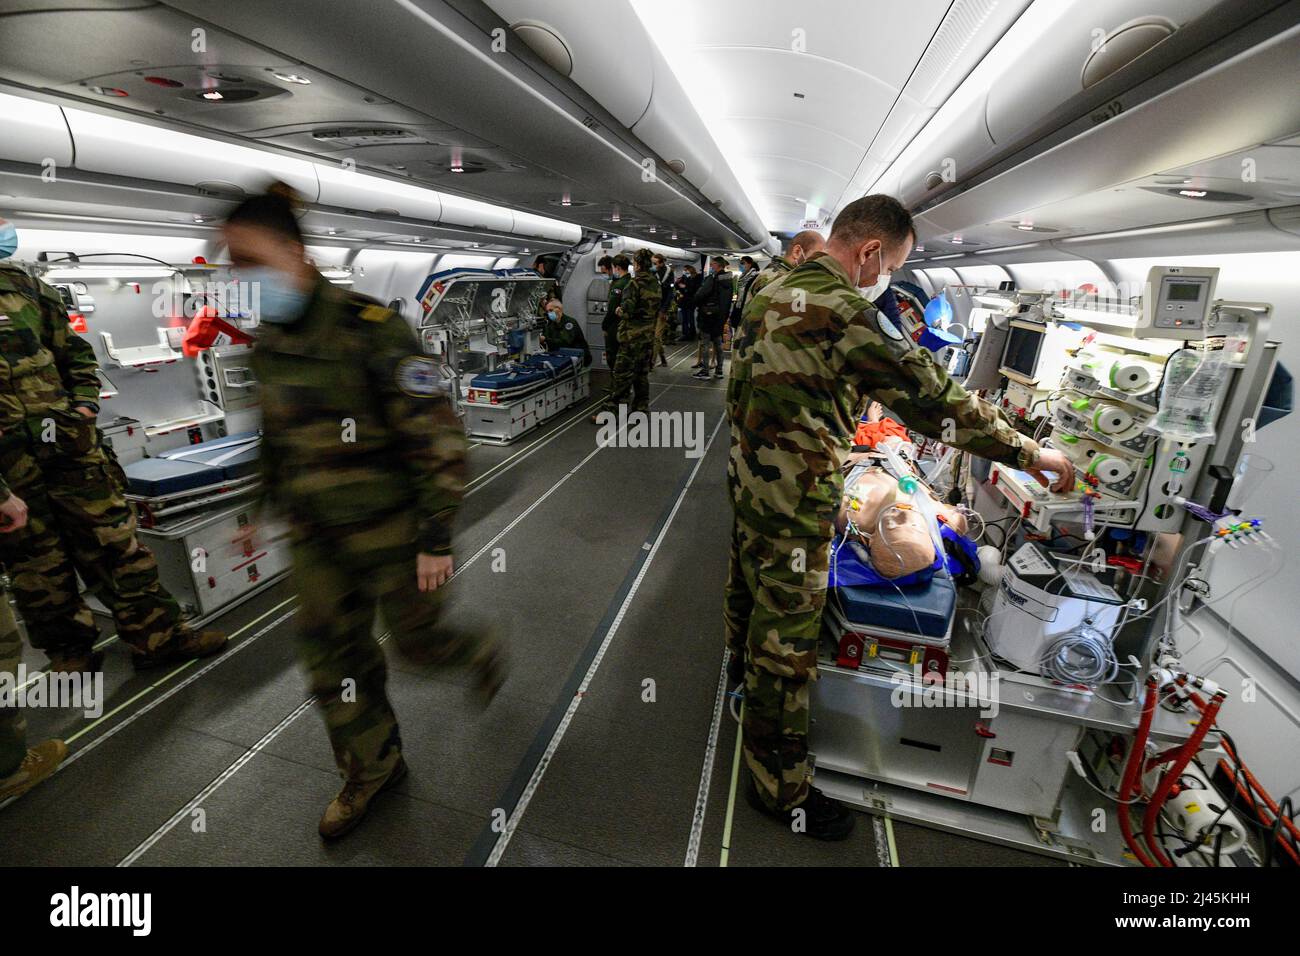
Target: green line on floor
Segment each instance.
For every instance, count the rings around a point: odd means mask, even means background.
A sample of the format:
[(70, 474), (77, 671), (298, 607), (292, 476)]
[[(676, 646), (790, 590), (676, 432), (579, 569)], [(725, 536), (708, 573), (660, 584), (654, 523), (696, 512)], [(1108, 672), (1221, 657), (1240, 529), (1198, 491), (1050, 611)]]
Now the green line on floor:
[(730, 779), (729, 792), (722, 839), (722, 846), (719, 866), (728, 867), (729, 851), (740, 761), (743, 730), (744, 704), (743, 699), (740, 710), (740, 721), (737, 727), (737, 733)]

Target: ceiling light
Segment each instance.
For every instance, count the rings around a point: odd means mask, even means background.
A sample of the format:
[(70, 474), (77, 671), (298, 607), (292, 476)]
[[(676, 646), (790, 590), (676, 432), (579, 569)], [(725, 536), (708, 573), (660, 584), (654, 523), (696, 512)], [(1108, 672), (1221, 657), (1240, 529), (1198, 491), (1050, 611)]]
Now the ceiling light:
[(224, 95), (218, 90), (210, 90), (202, 93), (201, 97), (206, 100), (213, 101), (218, 101), (224, 99)]
[(648, 230), (651, 235), (656, 234), (657, 230), (656, 225), (650, 225)]
[(457, 163), (453, 163), (450, 167), (450, 172), (455, 174), (459, 174), (464, 172), (464, 165)]
[(958, 245), (963, 244), (964, 240), (959, 236), (955, 236), (950, 240), (951, 244)]
[(1207, 195), (1207, 191), (1203, 190), (1187, 189), (1178, 190), (1180, 195), (1191, 198), (1203, 198)]
[(102, 95), (114, 97), (125, 98), (129, 95), (126, 91), (119, 88), (95, 86), (89, 86), (88, 89), (92, 92)]
[(1034, 228), (1032, 224), (1022, 223), (1016, 226), (1017, 229), (1024, 231), (1034, 231)]
[(285, 82), (302, 85), (311, 85), (311, 80), (304, 76), (297, 74), (273, 73), (274, 77)]

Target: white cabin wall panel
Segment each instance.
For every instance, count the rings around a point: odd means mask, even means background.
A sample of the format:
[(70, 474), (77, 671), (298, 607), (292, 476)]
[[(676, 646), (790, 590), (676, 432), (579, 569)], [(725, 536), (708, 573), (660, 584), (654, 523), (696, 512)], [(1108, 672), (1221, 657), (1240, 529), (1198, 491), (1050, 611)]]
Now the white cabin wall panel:
[(182, 236), (124, 235), (120, 233), (22, 227), (18, 229), (19, 244), (13, 258), (20, 261), (35, 261), (39, 252), (54, 253), (70, 252), (80, 255), (97, 255), (86, 263), (108, 264), (115, 260), (97, 254), (108, 253), (122, 254), (118, 261), (154, 265), (138, 258), (132, 258), (128, 253), (159, 259), (166, 263), (177, 264), (190, 263), (194, 257), (205, 255), (208, 245), (205, 238)]

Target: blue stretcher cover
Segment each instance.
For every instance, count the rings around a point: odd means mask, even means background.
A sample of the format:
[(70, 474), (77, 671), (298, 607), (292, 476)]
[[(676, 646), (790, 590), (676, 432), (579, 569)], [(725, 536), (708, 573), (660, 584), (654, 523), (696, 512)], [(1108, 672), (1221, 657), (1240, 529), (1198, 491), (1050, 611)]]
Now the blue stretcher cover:
[(260, 439), (259, 432), (251, 431), (171, 450), (155, 457), (145, 458), (124, 467), (128, 480), (128, 489), (133, 494), (153, 498), (176, 494), (192, 489), (244, 477), (256, 471)]
[(535, 353), (518, 362), (511, 363), (490, 373), (479, 374), (470, 381), (470, 389), (497, 391), (507, 394), (523, 393), (532, 387), (563, 378), (572, 373), (574, 368), (582, 362), (583, 352), (579, 349), (563, 349), (556, 352)]
[(917, 582), (912, 574), (912, 583), (902, 583), (906, 578), (882, 585), (874, 582), (883, 580), (859, 557), (854, 549), (838, 542), (832, 551), (828, 588), (834, 592), (830, 597), (850, 624), (862, 627), (877, 627), (941, 639), (947, 634), (956, 604), (956, 589), (950, 577), (933, 575), (939, 564), (938, 558), (928, 580)]

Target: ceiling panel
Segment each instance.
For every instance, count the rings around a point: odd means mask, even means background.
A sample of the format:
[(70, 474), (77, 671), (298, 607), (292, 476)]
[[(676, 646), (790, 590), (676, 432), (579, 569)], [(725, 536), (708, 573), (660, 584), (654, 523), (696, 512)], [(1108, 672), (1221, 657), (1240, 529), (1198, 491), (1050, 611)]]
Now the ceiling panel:
[[(740, 238), (701, 195), (668, 180), (644, 182), (638, 160), (642, 156), (605, 119), (590, 124), (585, 107), (546, 87), (530, 65), (506, 53), (507, 65), (481, 56), (474, 47), (489, 40), (486, 21), (471, 20), (439, 0), (414, 5), (340, 0), (177, 0), (168, 4), (85, 1), (74, 4), (0, 0), (0, 78), (102, 107), (149, 114), (155, 121), (246, 137), (378, 170), (446, 190), (604, 230), (611, 225), (599, 210), (612, 206), (707, 245), (736, 247)], [(361, 138), (325, 135), (342, 127), (361, 131)], [(565, 194), (591, 205), (559, 205)]]

